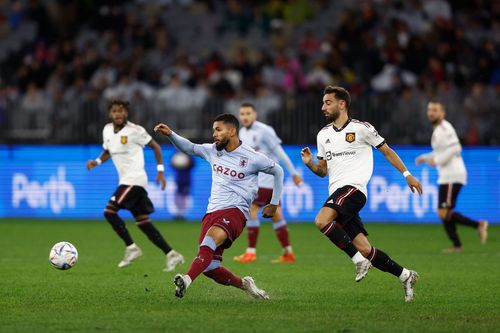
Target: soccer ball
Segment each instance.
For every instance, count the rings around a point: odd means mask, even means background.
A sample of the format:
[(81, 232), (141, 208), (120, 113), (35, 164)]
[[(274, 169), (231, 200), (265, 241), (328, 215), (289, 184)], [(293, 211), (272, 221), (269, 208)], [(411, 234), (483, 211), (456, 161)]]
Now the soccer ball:
[(49, 256), (49, 260), (52, 266), (58, 269), (62, 270), (66, 270), (74, 266), (78, 259), (78, 252), (75, 246), (68, 242), (63, 241), (57, 243), (51, 248)]

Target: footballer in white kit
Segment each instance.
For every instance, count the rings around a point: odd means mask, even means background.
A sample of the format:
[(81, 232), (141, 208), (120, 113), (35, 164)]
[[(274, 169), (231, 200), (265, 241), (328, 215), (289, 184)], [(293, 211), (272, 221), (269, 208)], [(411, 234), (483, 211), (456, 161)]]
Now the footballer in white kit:
[(184, 262), (183, 256), (171, 248), (158, 230), (151, 222), (149, 215), (154, 211), (154, 207), (146, 192), (147, 180), (143, 150), (146, 145), (153, 149), (157, 163), (157, 182), (161, 183), (162, 189), (165, 189), (165, 184), (163, 160), (160, 146), (147, 132), (144, 128), (129, 121), (128, 117), (129, 103), (122, 101), (112, 101), (109, 106), (109, 116), (112, 121), (103, 128), (103, 151), (98, 158), (87, 162), (87, 169), (90, 170), (111, 158), (118, 172), (119, 178), (119, 186), (111, 197), (104, 211), (104, 216), (118, 235), (124, 242), (126, 246), (124, 258), (117, 264), (120, 268), (128, 266), (136, 259), (142, 255), (141, 249), (135, 244), (130, 235), (123, 220), (118, 215), (119, 209), (125, 209), (130, 211), (134, 217), (138, 226), (154, 244), (162, 250), (166, 256), (166, 266), (164, 271), (172, 271), (177, 266)]
[(422, 191), (421, 184), (409, 172), (397, 154), (390, 148), (372, 125), (350, 118), (348, 112), (351, 99), (347, 90), (341, 87), (327, 86), (324, 91), (322, 110), (329, 124), (317, 134), (318, 164), (313, 163), (312, 154), (308, 147), (304, 148), (301, 153), (303, 162), (312, 172), (321, 177), (329, 176), (329, 195), (322, 208), (316, 216), (315, 223), (319, 230), (333, 243), (351, 257), (356, 269), (356, 282), (361, 281), (367, 274), (372, 265), (384, 272), (391, 273), (401, 280), (405, 294), (405, 301), (411, 301), (413, 297), (413, 288), (418, 278), (418, 274), (401, 266), (382, 251), (373, 247), (368, 240), (366, 231), (358, 213), (366, 203), (367, 193), (367, 184), (373, 173), (373, 156), (372, 147), (378, 149), (394, 167), (400, 171), (406, 179), (412, 192), (417, 191), (420, 195)]
[(466, 185), (467, 177), (467, 173), (463, 159), (461, 155), (462, 148), (455, 130), (451, 124), (445, 118), (445, 108), (443, 104), (437, 101), (430, 101), (427, 106), (427, 116), (429, 121), (433, 127), (433, 131), (431, 140), (432, 152), (427, 154), (420, 155), (415, 161), (417, 165), (426, 163), (432, 166), (436, 166), (438, 173), (439, 194), (438, 203), (438, 214), (442, 221), (446, 232), (453, 245), (449, 248), (442, 250), (446, 253), (462, 252), (463, 248), (457, 232), (456, 224), (461, 224), (478, 230), (480, 241), (482, 244), (486, 243), (487, 237), (488, 222), (484, 220), (476, 221), (469, 218), (454, 210), (457, 198), (461, 188)]
[[(250, 146), (257, 151), (269, 157), (276, 162), (280, 162), (288, 171), (292, 176), (293, 180), (298, 187), (304, 182), (295, 169), (293, 164), (281, 145), (281, 140), (272, 127), (256, 120), (257, 118), (257, 112), (254, 105), (250, 103), (244, 103), (240, 105), (239, 114), (239, 119), (242, 126), (239, 132), (239, 137), (242, 142)], [(250, 208), (250, 218), (247, 222), (248, 246), (244, 254), (234, 257), (234, 260), (244, 263), (248, 263), (255, 262), (257, 258), (256, 253), (256, 246), (260, 228), (260, 221), (258, 218), (258, 212), (262, 206), (269, 204), (273, 191), (273, 176), (265, 173), (259, 173), (258, 179), (259, 187), (257, 196)], [(282, 254), (271, 262), (278, 263), (290, 263), (296, 261), (289, 238), (289, 234), (287, 224), (282, 214), (281, 206), (279, 206), (277, 212), (272, 218), (274, 231), (283, 249)]]
[(202, 228), (199, 239), (199, 248), (198, 253), (186, 274), (176, 274), (174, 281), (177, 297), (183, 297), (190, 284), (202, 273), (222, 285), (230, 285), (245, 291), (254, 298), (268, 299), (267, 293), (256, 287), (254, 280), (250, 277), (240, 278), (221, 265), (223, 252), (238, 238), (245, 226), (246, 221), (249, 215), (249, 207), (257, 195), (258, 185), (258, 173), (262, 172), (272, 175), (274, 192), (269, 204), (264, 208), (262, 213), (263, 217), (272, 217), (276, 212), (282, 191), (283, 181), (283, 171), (281, 167), (268, 157), (254, 150), (240, 141), (238, 135), (239, 123), (237, 118), (229, 114), (222, 114), (215, 118), (213, 125), (213, 132), (214, 144), (196, 144), (176, 134), (166, 124), (158, 124), (154, 131), (167, 136), (178, 149), (187, 154), (199, 156), (209, 162), (212, 170), (212, 186), (207, 211), (202, 221)]

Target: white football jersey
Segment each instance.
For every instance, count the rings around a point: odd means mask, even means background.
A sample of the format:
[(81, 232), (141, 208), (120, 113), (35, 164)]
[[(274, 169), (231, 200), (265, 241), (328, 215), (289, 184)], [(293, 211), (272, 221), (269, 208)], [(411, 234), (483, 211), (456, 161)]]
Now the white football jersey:
[(348, 185), (355, 187), (367, 196), (367, 184), (371, 177), (373, 172), (373, 157), (372, 146), (378, 148), (383, 145), (385, 141), (371, 124), (353, 119), (349, 119), (343, 127), (338, 129), (331, 124), (325, 127), (318, 133), (317, 137), (318, 159), (322, 159), (326, 161), (328, 170), (329, 180), (329, 193), (332, 194), (338, 189)]
[(211, 193), (207, 209), (207, 213), (228, 208), (239, 208), (248, 218), (249, 208), (257, 194), (258, 186), (258, 172), (268, 172), (275, 167), (275, 162), (267, 157), (263, 154), (255, 151), (249, 146), (243, 143), (233, 151), (227, 152), (226, 150), (218, 151), (215, 144), (194, 144), (194, 153), (206, 160), (212, 165), (212, 182)]
[[(461, 146), (455, 130), (449, 122), (443, 119), (439, 125), (434, 129), (431, 140), (431, 144), (433, 151), (433, 155), (438, 172), (438, 184), (459, 183), (464, 185), (466, 184), (467, 174), (464, 162), (460, 152), (461, 150)], [(458, 146), (457, 152), (451, 156), (447, 157), (451, 147)], [(444, 159), (448, 161), (441, 161)]]
[(147, 182), (147, 175), (144, 166), (145, 165), (143, 147), (153, 139), (143, 127), (127, 121), (126, 125), (118, 132), (115, 134), (112, 122), (108, 124), (103, 128), (103, 148), (108, 151), (118, 172), (120, 185), (134, 185), (146, 188)]
[[(277, 135), (272, 127), (263, 123), (255, 120), (250, 128), (242, 127), (239, 131), (239, 137), (242, 142), (250, 146), (256, 151), (260, 152), (276, 162), (280, 161), (273, 151), (276, 146), (281, 144), (281, 140)], [(271, 189), (273, 188), (274, 179), (273, 175), (262, 173), (260, 173), (258, 177), (258, 183), (259, 187)]]

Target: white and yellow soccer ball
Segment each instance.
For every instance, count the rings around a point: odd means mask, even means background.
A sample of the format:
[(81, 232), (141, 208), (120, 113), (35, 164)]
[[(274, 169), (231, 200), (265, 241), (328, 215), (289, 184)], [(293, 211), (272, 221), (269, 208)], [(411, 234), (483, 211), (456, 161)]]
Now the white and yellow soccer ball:
[(61, 270), (65, 270), (69, 269), (74, 266), (77, 262), (78, 258), (78, 252), (75, 246), (68, 242), (64, 241), (56, 243), (51, 249), (49, 256), (49, 260), (52, 266), (56, 268)]

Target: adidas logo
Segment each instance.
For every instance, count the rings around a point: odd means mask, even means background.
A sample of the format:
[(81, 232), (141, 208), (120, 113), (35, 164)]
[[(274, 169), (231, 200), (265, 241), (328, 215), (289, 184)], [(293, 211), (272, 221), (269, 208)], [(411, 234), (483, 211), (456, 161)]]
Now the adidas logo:
[(330, 139), (328, 139), (325, 141), (325, 145), (326, 144), (330, 143)]

